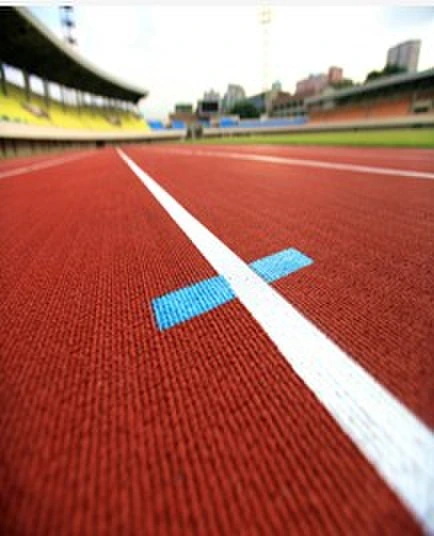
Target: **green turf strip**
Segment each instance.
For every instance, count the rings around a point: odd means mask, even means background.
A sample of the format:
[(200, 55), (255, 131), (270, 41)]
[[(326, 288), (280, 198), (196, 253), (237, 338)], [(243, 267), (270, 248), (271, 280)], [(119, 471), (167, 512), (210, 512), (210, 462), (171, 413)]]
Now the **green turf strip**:
[(240, 136), (229, 136), (218, 138), (204, 138), (194, 140), (194, 143), (224, 144), (261, 144), (304, 145), (331, 145), (354, 146), (397, 147), (434, 148), (434, 129), (430, 128), (428, 129), (410, 129), (378, 130), (342, 132), (314, 132)]

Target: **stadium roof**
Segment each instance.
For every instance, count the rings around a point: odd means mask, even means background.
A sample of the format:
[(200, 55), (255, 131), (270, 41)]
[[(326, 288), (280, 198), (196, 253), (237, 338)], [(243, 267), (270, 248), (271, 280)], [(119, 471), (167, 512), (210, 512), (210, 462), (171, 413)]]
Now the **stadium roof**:
[(147, 95), (147, 90), (126, 83), (104, 72), (89, 62), (67, 44), (58, 38), (50, 31), (25, 7), (8, 6), (0, 8), (0, 61), (27, 71), (44, 79), (66, 86), (98, 95), (134, 102)]
[(434, 68), (414, 73), (405, 73), (382, 78), (363, 84), (335, 91), (329, 93), (304, 99), (307, 105), (320, 103), (320, 102), (338, 99), (356, 95), (361, 93), (365, 93), (399, 85), (403, 85), (410, 84), (417, 81), (427, 79), (434, 78)]

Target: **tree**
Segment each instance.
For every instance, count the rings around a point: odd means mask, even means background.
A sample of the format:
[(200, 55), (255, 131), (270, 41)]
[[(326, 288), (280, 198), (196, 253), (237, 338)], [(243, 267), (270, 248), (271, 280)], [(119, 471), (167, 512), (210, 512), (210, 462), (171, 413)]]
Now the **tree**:
[(386, 65), (384, 69), (383, 70), (384, 75), (389, 75), (405, 73), (407, 72), (407, 68), (401, 66), (395, 65)]
[(374, 71), (370, 71), (367, 76), (365, 82), (371, 81), (382, 77), (382, 71), (372, 70)]
[(393, 75), (407, 72), (407, 68), (396, 65), (386, 65), (383, 70), (379, 71), (374, 70), (368, 73), (365, 82), (371, 81), (380, 78), (382, 78)]
[(342, 89), (347, 87), (351, 87), (355, 84), (354, 83), (351, 79), (344, 78), (344, 79), (334, 82), (329, 85), (335, 89)]
[(240, 119), (249, 118), (259, 118), (260, 114), (254, 105), (247, 100), (236, 103), (231, 110), (230, 114), (239, 115)]

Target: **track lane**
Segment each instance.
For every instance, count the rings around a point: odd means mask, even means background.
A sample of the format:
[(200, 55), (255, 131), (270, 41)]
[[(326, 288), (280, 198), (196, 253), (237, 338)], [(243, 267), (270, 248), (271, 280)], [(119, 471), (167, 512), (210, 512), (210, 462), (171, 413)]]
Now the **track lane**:
[(0, 180), (22, 176), (39, 170), (57, 166), (61, 166), (90, 155), (94, 153), (96, 149), (86, 150), (66, 151), (53, 156), (42, 155), (26, 158), (22, 158), (10, 161), (6, 161), (0, 168)]
[(64, 149), (55, 152), (57, 153), (42, 153), (10, 158), (7, 158), (0, 160), (0, 172), (5, 170), (17, 168), (26, 166), (42, 162), (47, 162), (54, 159), (65, 156), (85, 152), (85, 150), (79, 149)]
[[(0, 171), (2, 171), (21, 167), (40, 162), (49, 160), (59, 156), (59, 154), (55, 155), (52, 155), (44, 153), (39, 154), (26, 156), (15, 157), (2, 159), (0, 161)], [(60, 154), (62, 155), (67, 153), (67, 151), (62, 151)]]
[[(3, 464), (1, 493), (2, 523), (9, 533), (56, 534), (159, 533), (194, 534), (288, 532), (288, 526), (297, 533), (312, 534), (360, 533), (377, 535), (387, 525), (391, 532), (420, 533), (412, 518), (296, 376), (290, 370), (239, 303), (234, 302), (161, 335), (155, 328), (148, 301), (154, 296), (213, 274), (212, 270), (174, 224), (123, 166), (113, 151), (104, 151), (86, 162), (74, 164), (75, 172), (57, 181), (53, 170), (38, 173), (39, 191), (32, 190), (31, 203), (26, 196), (29, 180), (9, 190), (6, 211), (15, 195), (21, 208), (12, 228), (2, 228), (20, 238), (12, 264), (32, 250), (31, 263), (20, 264), (21, 276), (0, 309), (4, 323), (1, 332), (3, 378), (0, 389), (4, 409), (0, 418)], [(39, 228), (33, 236), (26, 231), (38, 220)], [(32, 214), (30, 204), (47, 210)]]
[(364, 166), (372, 166), (402, 170), (425, 172), (434, 173), (434, 150), (430, 149), (364, 148), (309, 146), (257, 145), (215, 144), (205, 144), (173, 144), (162, 147), (151, 148), (157, 152), (164, 152), (168, 150), (185, 151), (187, 154), (192, 151), (216, 152), (220, 154), (231, 153), (240, 153), (298, 159), (314, 160), (326, 162)]
[(129, 149), (131, 156), (182, 204), (247, 262), (291, 246), (296, 247), (316, 260), (312, 268), (275, 284), (285, 297), (351, 355), (430, 426), (434, 426), (434, 400), (430, 379), (433, 375), (431, 352), (434, 297), (432, 291), (432, 252), (434, 248), (434, 214), (433, 210), (434, 188), (433, 182), (342, 172), (331, 174), (330, 170), (291, 168), (251, 162), (167, 155), (144, 149)]

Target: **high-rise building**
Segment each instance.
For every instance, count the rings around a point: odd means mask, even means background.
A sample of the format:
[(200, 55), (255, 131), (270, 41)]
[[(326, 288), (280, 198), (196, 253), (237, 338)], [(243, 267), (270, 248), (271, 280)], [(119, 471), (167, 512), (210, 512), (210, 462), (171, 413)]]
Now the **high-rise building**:
[(312, 74), (307, 78), (296, 83), (296, 95), (302, 97), (307, 97), (316, 95), (324, 91), (326, 87), (343, 79), (343, 68), (333, 66), (329, 68), (328, 73)]
[(328, 82), (330, 83), (334, 83), (342, 81), (343, 77), (343, 68), (333, 66), (329, 68), (328, 77)]
[(278, 80), (276, 80), (272, 85), (272, 92), (277, 93), (282, 91), (282, 83)]
[(223, 98), (222, 107), (224, 112), (230, 112), (234, 105), (241, 101), (243, 101), (246, 97), (245, 92), (241, 85), (233, 84), (229, 84), (226, 92)]
[(321, 92), (327, 86), (328, 82), (328, 78), (326, 74), (321, 73), (319, 74), (312, 74), (306, 79), (297, 82), (296, 87), (296, 94), (300, 96), (312, 96), (317, 94)]
[(406, 68), (408, 72), (417, 72), (421, 41), (419, 40), (409, 40), (393, 47), (388, 50), (386, 65), (393, 65)]

